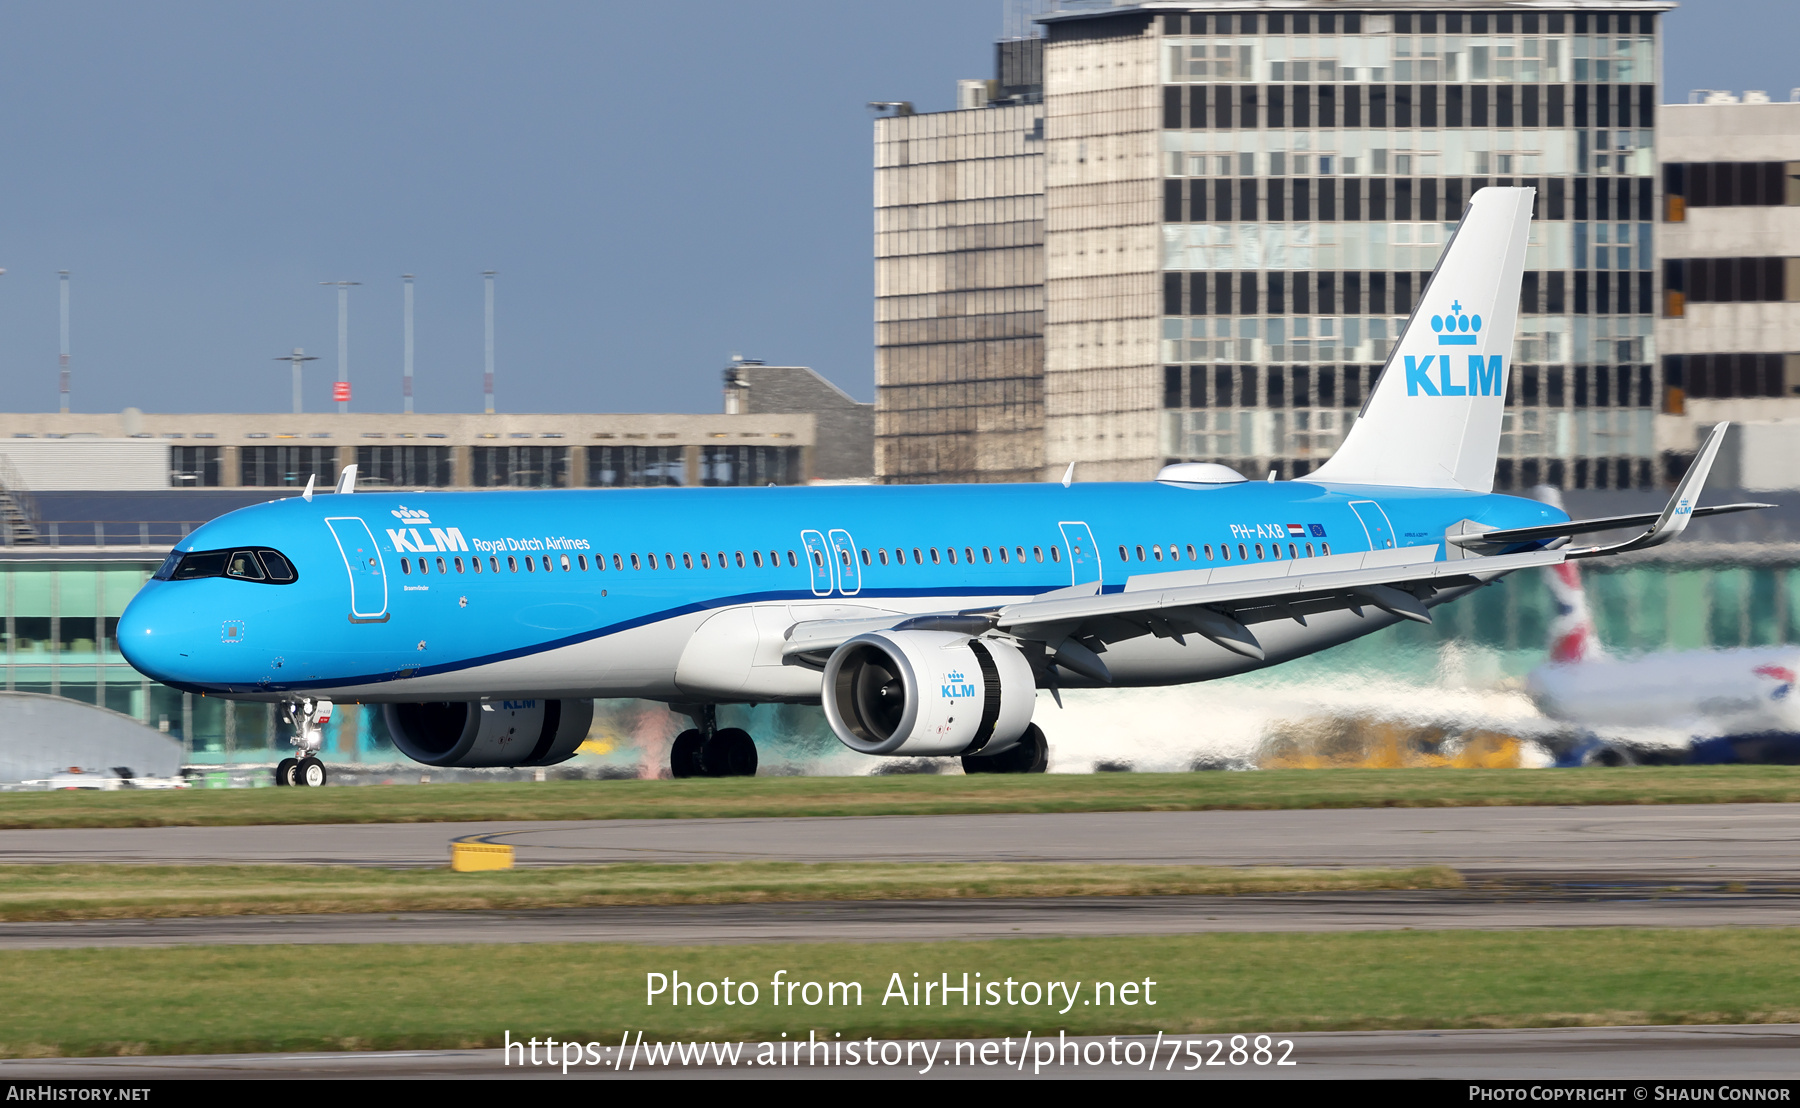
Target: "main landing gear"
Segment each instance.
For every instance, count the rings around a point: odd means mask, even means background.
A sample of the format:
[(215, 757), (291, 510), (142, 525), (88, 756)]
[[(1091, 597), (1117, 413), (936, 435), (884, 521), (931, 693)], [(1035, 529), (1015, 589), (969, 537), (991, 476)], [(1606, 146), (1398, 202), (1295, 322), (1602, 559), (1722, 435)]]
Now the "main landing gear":
[(275, 770), (274, 783), (278, 786), (323, 787), (328, 781), (326, 766), (316, 755), (322, 745), (324, 725), (330, 720), (333, 706), (330, 701), (304, 698), (283, 703), (283, 715), (295, 731), (291, 741), (300, 756), (281, 759)]
[(999, 754), (988, 756), (963, 756), (961, 760), (965, 774), (1016, 773), (1045, 773), (1049, 759), (1047, 742), (1040, 728), (1033, 722), (1016, 745)]
[(716, 709), (712, 704), (675, 709), (692, 717), (697, 726), (678, 735), (671, 748), (670, 765), (672, 776), (677, 778), (754, 776), (758, 765), (757, 750), (753, 739), (746, 731), (736, 728), (717, 728)]

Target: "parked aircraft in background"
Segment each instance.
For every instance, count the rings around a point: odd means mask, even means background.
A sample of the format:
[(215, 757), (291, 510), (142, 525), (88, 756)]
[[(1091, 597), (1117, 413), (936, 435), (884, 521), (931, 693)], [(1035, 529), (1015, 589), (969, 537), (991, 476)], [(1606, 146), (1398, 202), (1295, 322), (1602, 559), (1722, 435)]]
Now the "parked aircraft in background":
[[(1181, 685), (1279, 664), (1407, 620), (1430, 622), (1431, 609), (1511, 571), (1661, 544), (1682, 533), (1725, 429), (1718, 427), (1663, 513), (1633, 519), (1647, 530), (1615, 546), (1545, 548), (1596, 528), (1540, 503), (1491, 491), (1534, 190), (1492, 187), (1478, 191), (1348, 438), (1330, 462), (1302, 480), (1253, 482), (1211, 463), (1174, 464), (1146, 483), (858, 487), (382, 493), (295, 498), (235, 511), (190, 533), (125, 611), (117, 632), (123, 653), (142, 673), (185, 691), (285, 705), (300, 750), (277, 771), (281, 783), (323, 784), (319, 729), (333, 702), (381, 703), (392, 739), (404, 755), (433, 766), (545, 766), (570, 758), (588, 731), (594, 697), (664, 700), (696, 724), (672, 745), (675, 776), (753, 774), (758, 756), (750, 734), (715, 724), (719, 703), (819, 702), (847, 747), (873, 756), (960, 756), (967, 772), (1043, 772), (1049, 747), (1034, 718), (1040, 689)], [(354, 491), (352, 467), (337, 492)]]
[[(1550, 631), (1549, 660), (1527, 676), (1526, 690), (1545, 716), (1583, 729), (1576, 739), (1557, 750), (1558, 765), (1746, 762), (1800, 764), (1800, 700), (1793, 691), (1800, 669), (1800, 647), (1793, 646), (1658, 653), (1627, 659), (1609, 658), (1599, 640), (1576, 563), (1566, 562), (1544, 569), (1558, 612)], [(1540, 499), (1561, 508), (1556, 489), (1535, 490)], [(1723, 510), (1743, 510), (1766, 505), (1730, 505)]]

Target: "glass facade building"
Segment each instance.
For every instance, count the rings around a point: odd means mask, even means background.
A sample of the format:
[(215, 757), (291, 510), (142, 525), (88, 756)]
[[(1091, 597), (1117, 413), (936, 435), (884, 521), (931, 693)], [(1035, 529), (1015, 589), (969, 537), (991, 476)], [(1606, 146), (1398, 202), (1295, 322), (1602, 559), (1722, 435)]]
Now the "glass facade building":
[[(1302, 0), (1278, 10), (1216, 2), (1135, 4), (1065, 0), (1037, 19), (1043, 37), (1001, 43), (999, 99), (930, 115), (897, 114), (876, 123), (878, 474), (884, 481), (1030, 479), (967, 450), (1003, 430), (1038, 432), (1044, 448), (1035, 479), (1059, 477), (1072, 461), (1081, 480), (1145, 480), (1170, 461), (1219, 461), (1254, 476), (1302, 477), (1332, 455), (1356, 416), (1473, 192), (1491, 185), (1537, 189), (1496, 486), (1634, 489), (1662, 484), (1683, 460), (1658, 453), (1656, 417), (1667, 399), (1656, 349), (1660, 13), (1672, 5), (1649, 0), (1599, 0), (1565, 12), (1528, 4), (1368, 6)], [(1003, 374), (1000, 344), (1030, 333), (1034, 344), (1009, 348)], [(1039, 314), (1009, 331), (1013, 305)]]
[(1633, 488), (1660, 484), (1653, 425), (1661, 400), (1654, 342), (1658, 12), (1633, 4), (1573, 12), (1493, 10), (1236, 12), (1216, 9), (1157, 17), (1161, 91), (1163, 452), (1166, 460), (1221, 460), (1251, 475), (1302, 476), (1330, 456), (1347, 431), (1473, 191), (1492, 184), (1538, 189), (1497, 474), (1497, 487)]

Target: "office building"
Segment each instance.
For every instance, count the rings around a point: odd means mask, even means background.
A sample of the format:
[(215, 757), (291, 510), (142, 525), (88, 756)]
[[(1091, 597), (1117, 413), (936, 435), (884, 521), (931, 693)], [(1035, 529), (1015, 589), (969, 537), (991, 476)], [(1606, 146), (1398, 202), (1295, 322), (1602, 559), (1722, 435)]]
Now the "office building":
[[(1657, 88), (1662, 0), (1599, 0), (1555, 11), (1538, 4), (1145, 2), (1076, 4), (1039, 16), (1042, 84), (978, 108), (878, 120), (878, 470), (883, 480), (920, 479), (936, 448), (943, 479), (1008, 479), (957, 446), (978, 426), (1006, 427), (1023, 440), (1041, 405), (1041, 480), (1077, 462), (1076, 479), (1145, 479), (1170, 460), (1220, 460), (1250, 475), (1304, 476), (1335, 451), (1419, 296), (1470, 194), (1489, 184), (1538, 188), (1497, 485), (1506, 489), (1546, 482), (1577, 488), (1645, 487), (1662, 481), (1654, 425), (1663, 391), (1654, 351)], [(967, 201), (949, 187), (1006, 188), (1008, 163), (1037, 157), (1043, 192), (1006, 194), (1021, 212), (1042, 201), (1040, 392), (1021, 369), (1015, 393), (988, 389), (989, 404), (959, 404), (956, 389), (938, 387), (939, 405), (908, 405), (920, 388), (896, 366), (924, 355), (898, 336), (931, 335), (929, 380), (968, 388), (993, 363), (994, 326), (951, 311), (992, 272), (993, 226), (954, 223)], [(927, 281), (910, 328), (889, 327), (901, 300), (890, 273)], [(1018, 134), (1028, 113), (1042, 113), (1042, 154), (982, 136)], [(904, 209), (905, 230), (942, 225), (964, 231), (891, 245)]]
[(1764, 92), (1700, 92), (1692, 95), (1698, 102), (1664, 107), (1660, 143), (1664, 200), (1659, 231), (1663, 291), (1656, 331), (1664, 388), (1659, 444), (1672, 460), (1693, 454), (1699, 433), (1722, 419), (1745, 424), (1727, 443), (1722, 479), (1756, 489), (1800, 488), (1800, 102), (1776, 103)]
[[(226, 414), (153, 414), (129, 411), (122, 414), (0, 413), (0, 454), (26, 489), (302, 488), (310, 477), (329, 486), (344, 465), (359, 465), (359, 488), (576, 488), (807, 483), (818, 442), (811, 412), (699, 415), (686, 414), (394, 415), (390, 413)], [(833, 442), (837, 468), (844, 469), (844, 447)]]

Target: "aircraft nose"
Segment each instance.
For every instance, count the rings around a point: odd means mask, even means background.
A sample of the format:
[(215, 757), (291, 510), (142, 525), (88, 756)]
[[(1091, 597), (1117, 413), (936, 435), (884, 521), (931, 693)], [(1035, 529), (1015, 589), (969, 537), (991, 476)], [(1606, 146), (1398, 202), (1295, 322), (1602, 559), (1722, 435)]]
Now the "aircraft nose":
[(161, 591), (158, 583), (153, 582), (128, 603), (117, 625), (118, 648), (129, 663), (140, 672), (153, 679), (167, 681), (176, 679), (182, 652), (181, 620), (166, 597), (156, 595)]

